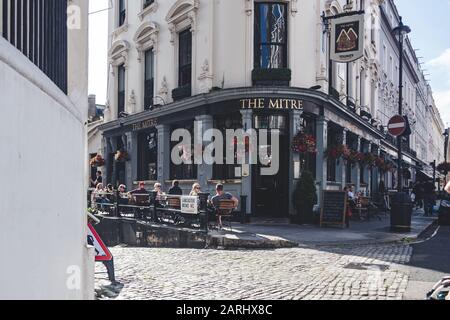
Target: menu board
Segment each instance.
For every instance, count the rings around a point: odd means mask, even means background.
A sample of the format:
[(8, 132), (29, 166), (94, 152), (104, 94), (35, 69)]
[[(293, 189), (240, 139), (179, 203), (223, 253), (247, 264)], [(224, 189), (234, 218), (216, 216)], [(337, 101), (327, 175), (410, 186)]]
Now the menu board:
[(321, 218), (320, 222), (321, 226), (326, 225), (338, 225), (344, 227), (345, 225), (345, 215), (346, 217), (348, 195), (346, 192), (336, 191), (324, 191), (323, 196), (323, 205), (321, 214)]

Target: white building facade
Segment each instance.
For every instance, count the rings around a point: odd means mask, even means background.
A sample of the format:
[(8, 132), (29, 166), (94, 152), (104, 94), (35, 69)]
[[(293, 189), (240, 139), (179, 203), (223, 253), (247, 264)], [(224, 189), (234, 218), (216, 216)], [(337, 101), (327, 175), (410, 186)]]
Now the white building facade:
[[(176, 178), (186, 191), (198, 180), (205, 190), (212, 193), (217, 182), (225, 182), (227, 190), (242, 197), (246, 213), (256, 216), (272, 215), (286, 217), (293, 212), (291, 195), (302, 170), (311, 171), (316, 180), (320, 204), (322, 190), (339, 190), (348, 185), (368, 194), (376, 193), (382, 180), (394, 188), (395, 180), (393, 170), (382, 170), (359, 163), (352, 164), (325, 156), (325, 151), (339, 145), (347, 145), (355, 151), (381, 157), (393, 162), (395, 146), (387, 141), (385, 127), (391, 114), (395, 114), (398, 57), (395, 53), (395, 41), (383, 33), (392, 32), (383, 27), (383, 8), (389, 1), (311, 1), (289, 0), (271, 1), (243, 0), (209, 1), (205, 0), (137, 1), (114, 0), (108, 23), (110, 34), (108, 103), (105, 117), (103, 151), (107, 163), (106, 180), (114, 184), (125, 183), (130, 187), (141, 180), (151, 184), (158, 181), (168, 186)], [(281, 132), (281, 166), (277, 175), (266, 179), (258, 173), (261, 166), (173, 165), (170, 158), (172, 148), (171, 133), (178, 128), (193, 130), (194, 121), (200, 121), (205, 129), (265, 129)], [(365, 11), (364, 57), (348, 64), (333, 63), (329, 70), (327, 24), (323, 17), (361, 10)], [(315, 136), (318, 154), (296, 154), (291, 147), (293, 138), (299, 131)], [(409, 76), (405, 102), (415, 111), (417, 81)], [(129, 153), (129, 161), (119, 162), (113, 160), (117, 150)], [(411, 168), (415, 168), (419, 159), (406, 151), (405, 158)], [(274, 194), (280, 197), (280, 202), (269, 201)], [(391, 66), (388, 71), (384, 61)]]
[[(24, 299), (77, 300), (94, 298), (94, 249), (87, 246), (86, 190), (85, 173), (87, 169), (85, 158), (87, 150), (85, 124), (87, 117), (87, 0), (26, 1), (0, 0), (0, 93), (2, 101), (3, 113), (0, 135), (5, 154), (0, 161), (0, 171), (3, 183), (0, 187), (2, 198), (0, 209), (0, 252), (2, 259), (0, 266), (0, 299)], [(67, 12), (71, 13), (75, 28), (67, 28)]]

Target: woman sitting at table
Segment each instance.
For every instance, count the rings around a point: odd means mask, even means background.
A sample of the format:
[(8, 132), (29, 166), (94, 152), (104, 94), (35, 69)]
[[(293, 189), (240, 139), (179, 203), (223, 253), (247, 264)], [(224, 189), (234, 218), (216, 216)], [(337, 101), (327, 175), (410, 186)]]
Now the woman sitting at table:
[(95, 189), (92, 193), (91, 197), (91, 201), (93, 205), (97, 204), (100, 205), (108, 201), (105, 198), (105, 193), (103, 189), (103, 185), (102, 183), (98, 183)]

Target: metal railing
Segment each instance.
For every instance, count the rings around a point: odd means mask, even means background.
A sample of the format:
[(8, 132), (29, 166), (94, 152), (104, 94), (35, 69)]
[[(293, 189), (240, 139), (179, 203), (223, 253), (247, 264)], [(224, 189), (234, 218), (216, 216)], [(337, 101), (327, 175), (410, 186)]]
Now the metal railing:
[[(198, 210), (196, 214), (184, 213), (181, 209), (181, 200), (182, 196), (170, 195), (159, 195), (155, 192), (141, 193), (124, 193), (116, 192), (112, 193), (104, 192), (88, 191), (88, 205), (91, 211), (96, 214), (110, 217), (123, 218), (129, 218), (159, 224), (171, 225), (171, 226), (195, 229), (208, 230), (209, 221), (214, 212), (208, 205), (208, 199), (210, 195), (206, 193), (202, 193), (198, 195)], [(173, 203), (175, 199), (175, 206)]]

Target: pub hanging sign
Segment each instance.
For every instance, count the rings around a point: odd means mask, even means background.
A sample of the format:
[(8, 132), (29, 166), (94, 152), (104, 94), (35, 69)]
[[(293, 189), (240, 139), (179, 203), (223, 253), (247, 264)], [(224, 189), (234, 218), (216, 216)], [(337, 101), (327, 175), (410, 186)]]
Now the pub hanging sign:
[(348, 63), (360, 59), (364, 54), (364, 14), (358, 14), (360, 15), (355, 15), (332, 19), (331, 38), (331, 49), (330, 56), (331, 60), (341, 63)]

